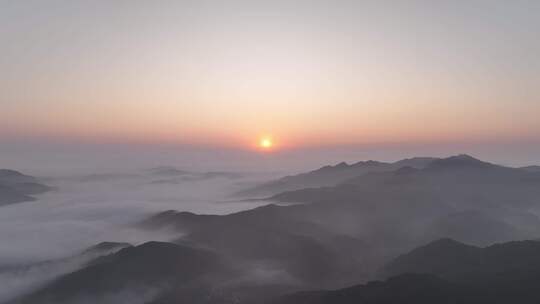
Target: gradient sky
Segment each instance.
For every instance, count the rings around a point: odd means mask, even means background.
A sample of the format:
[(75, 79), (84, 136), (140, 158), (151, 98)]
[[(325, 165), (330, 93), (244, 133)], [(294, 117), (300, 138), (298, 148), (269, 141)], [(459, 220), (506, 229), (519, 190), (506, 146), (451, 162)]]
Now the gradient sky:
[(352, 145), (435, 144), (482, 142), (491, 143), (517, 142), (527, 144), (538, 141), (540, 130), (540, 1), (230, 1), (110, 1), (0, 0), (0, 138), (31, 138), (73, 141), (178, 144), (248, 149), (263, 135), (271, 135), (280, 148), (293, 148)]

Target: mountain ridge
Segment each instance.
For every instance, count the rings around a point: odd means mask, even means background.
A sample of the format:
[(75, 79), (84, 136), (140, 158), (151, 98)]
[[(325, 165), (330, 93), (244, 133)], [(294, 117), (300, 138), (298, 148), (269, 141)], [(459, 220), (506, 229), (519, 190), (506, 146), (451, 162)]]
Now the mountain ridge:
[(9, 169), (0, 169), (0, 206), (35, 200), (34, 194), (35, 195), (47, 192), (52, 190), (52, 188), (46, 185), (39, 183), (38, 179), (32, 176), (22, 174), (21, 172)]

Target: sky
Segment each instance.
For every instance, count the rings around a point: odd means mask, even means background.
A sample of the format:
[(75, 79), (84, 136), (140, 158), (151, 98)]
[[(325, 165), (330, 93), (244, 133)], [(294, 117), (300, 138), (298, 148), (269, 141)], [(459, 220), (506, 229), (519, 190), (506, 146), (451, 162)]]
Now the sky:
[[(462, 149), (506, 163), (540, 163), (540, 67), (540, 1), (302, 1), (204, 1), (121, 1), (1, 0), (0, 10), (0, 150), (35, 152), (50, 146), (90, 144), (96, 149), (105, 145), (143, 145), (151, 148), (166, 145), (202, 149), (262, 153), (255, 147), (262, 137), (272, 138), (275, 152), (294, 151), (344, 151), (361, 150), (372, 158), (397, 158), (414, 154), (447, 154)], [(16, 163), (4, 153), (3, 163)], [(332, 155), (344, 158), (346, 153)]]

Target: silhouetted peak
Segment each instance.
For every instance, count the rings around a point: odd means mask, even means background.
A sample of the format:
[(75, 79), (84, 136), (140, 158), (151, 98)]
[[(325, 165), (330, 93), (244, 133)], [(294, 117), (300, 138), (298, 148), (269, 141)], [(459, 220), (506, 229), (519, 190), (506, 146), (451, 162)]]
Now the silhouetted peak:
[(449, 159), (456, 159), (464, 161), (479, 161), (479, 160), (467, 154), (460, 154), (458, 155), (449, 157)]
[[(329, 172), (338, 170), (342, 170), (346, 169), (350, 167), (346, 162), (341, 162), (333, 166), (331, 165), (324, 166), (314, 171), (308, 172), (310, 173), (325, 172)], [(292, 177), (294, 177), (293, 175)]]
[(20, 177), (25, 175), (17, 171), (9, 169), (0, 169), (0, 176), (7, 177), (11, 177), (16, 176)]
[(149, 241), (149, 242), (144, 243), (135, 247), (137, 250), (160, 249), (177, 249), (178, 245), (172, 243), (166, 242), (153, 241)]
[(409, 158), (401, 160), (398, 161), (394, 163), (394, 165), (401, 166), (407, 166), (419, 169), (425, 168), (426, 167), (436, 160), (439, 160), (439, 158), (429, 157), (412, 157), (414, 158)]
[(360, 167), (373, 167), (382, 165), (386, 165), (388, 163), (385, 163), (377, 161), (371, 160), (367, 160), (369, 161), (360, 161), (356, 163), (355, 163), (351, 166)]
[(275, 204), (268, 204), (266, 205), (260, 206), (255, 208), (243, 211), (238, 212), (235, 214), (239, 215), (243, 215), (248, 214), (250, 215), (255, 214), (260, 214), (265, 216), (269, 216), (272, 214), (274, 214), (280, 210), (280, 206)]
[(481, 248), (462, 243), (450, 238), (441, 238), (425, 245), (417, 248), (406, 254), (405, 256), (430, 256), (435, 257), (439, 253), (443, 254), (456, 253), (460, 252), (462, 250), (475, 249), (479, 249)]
[(349, 167), (349, 165), (345, 162), (341, 162), (333, 167), (336, 169), (344, 169)]
[(458, 266), (454, 263), (458, 261), (464, 262), (471, 261), (471, 259), (475, 259), (482, 249), (478, 247), (467, 245), (449, 238), (442, 238), (420, 247), (416, 248), (409, 252), (400, 256), (395, 259), (385, 267), (387, 274), (393, 275), (403, 273), (445, 273), (451, 271), (453, 267)]
[(446, 161), (460, 162), (465, 163), (484, 163), (484, 162), (471, 156), (467, 154), (458, 154), (460, 155), (453, 156), (446, 158)]
[(465, 154), (461, 154), (459, 155), (453, 156), (446, 158), (436, 160), (432, 162), (429, 166), (431, 168), (451, 168), (472, 167), (482, 167), (495, 166), (489, 163), (484, 162), (469, 155)]
[(102, 242), (90, 247), (83, 252), (105, 251), (108, 251), (117, 250), (128, 247), (132, 247), (132, 245), (128, 243), (124, 242)]
[(458, 247), (470, 247), (472, 246), (457, 241), (451, 238), (443, 238), (436, 240), (420, 248), (439, 248)]
[(197, 250), (190, 247), (172, 243), (168, 242), (150, 241), (134, 247), (128, 247), (120, 250), (119, 255), (124, 256), (137, 258), (166, 257), (173, 256), (179, 254), (183, 254), (193, 252)]
[(157, 215), (160, 216), (168, 216), (175, 215), (179, 212), (175, 210), (167, 210), (162, 212), (161, 212)]
[(331, 165), (327, 165), (320, 168), (314, 171), (310, 172), (311, 173), (320, 172), (331, 171), (347, 169), (350, 166), (345, 162), (341, 162), (333, 166)]
[(188, 211), (184, 211), (168, 210), (163, 212), (158, 213), (155, 217), (167, 218), (168, 217), (195, 217), (200, 215)]
[(184, 211), (179, 211), (181, 212), (177, 212), (176, 215), (182, 217), (195, 217), (200, 215), (197, 214), (192, 212)]
[(364, 164), (370, 166), (384, 164), (382, 163), (377, 161), (371, 160), (367, 160), (369, 161), (364, 162)]

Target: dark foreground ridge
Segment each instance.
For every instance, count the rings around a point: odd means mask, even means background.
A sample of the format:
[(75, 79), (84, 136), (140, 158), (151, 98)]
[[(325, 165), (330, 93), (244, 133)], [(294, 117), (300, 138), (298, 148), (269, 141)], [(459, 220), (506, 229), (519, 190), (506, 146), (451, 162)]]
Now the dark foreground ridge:
[(540, 283), (540, 242), (534, 241), (512, 242), (481, 248), (470, 246), (448, 239), (443, 239), (414, 250), (398, 258), (389, 265), (386, 269), (397, 274), (384, 281), (376, 281), (343, 289), (324, 291), (301, 292), (277, 298), (268, 302), (274, 304), (343, 304), (356, 303), (369, 304), (412, 303), (416, 304), (429, 303), (525, 303), (539, 303), (540, 294), (534, 291)]

